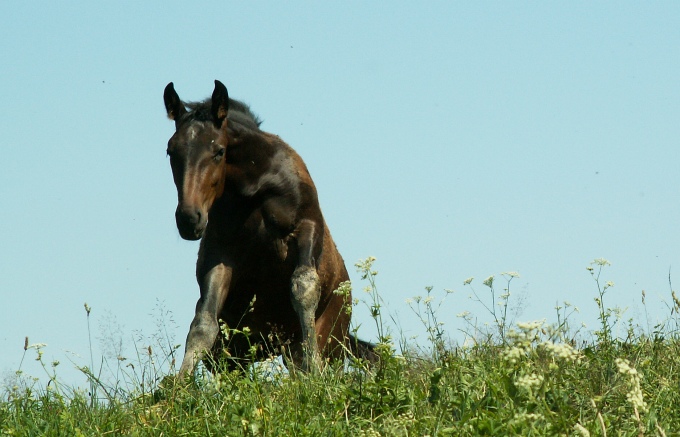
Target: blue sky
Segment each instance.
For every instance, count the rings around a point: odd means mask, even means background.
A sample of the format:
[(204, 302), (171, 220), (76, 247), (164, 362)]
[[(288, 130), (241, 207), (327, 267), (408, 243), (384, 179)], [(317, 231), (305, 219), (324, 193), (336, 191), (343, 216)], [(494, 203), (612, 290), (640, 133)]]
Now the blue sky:
[[(354, 280), (356, 297), (363, 298), (354, 262), (375, 255), (379, 290), (406, 335), (422, 335), (422, 327), (403, 301), (431, 285), (437, 299), (452, 289), (439, 313), (453, 340), (461, 341), (459, 313), (467, 310), (488, 323), (484, 308), (469, 299), (463, 280), (475, 276), (475, 290), (485, 298), (484, 277), (517, 270), (510, 303), (524, 295), (520, 320), (554, 319), (554, 304), (566, 300), (582, 308), (575, 320), (596, 328), (595, 286), (585, 268), (596, 257), (612, 261), (602, 278), (616, 282), (605, 303), (628, 309), (623, 316), (647, 324), (639, 294), (646, 289), (650, 322), (668, 317), (669, 277), (680, 284), (679, 194), (680, 92), (680, 5), (676, 2), (634, 3), (545, 2), (311, 3), (254, 3), (78, 2), (36, 5), (8, 1), (0, 4), (2, 170), (0, 174), (0, 372), (17, 369), (26, 335), (32, 343), (47, 343), (45, 357), (62, 361), (59, 372), (76, 384), (85, 380), (71, 367), (90, 363), (84, 302), (90, 304), (94, 355), (106, 354), (106, 338), (121, 337), (128, 354), (134, 354), (134, 339), (155, 334), (158, 306), (172, 314), (171, 333), (183, 345), (198, 294), (194, 271), (198, 243), (180, 240), (173, 221), (177, 198), (164, 148), (175, 126), (165, 117), (162, 90), (172, 80), (182, 99), (197, 100), (211, 95), (214, 78), (225, 83), (232, 97), (245, 100), (264, 121), (263, 129), (278, 134), (302, 155), (317, 185), (323, 212)], [(376, 334), (365, 311), (356, 311), (361, 335), (369, 340)], [(34, 361), (23, 365), (27, 372), (41, 376)]]

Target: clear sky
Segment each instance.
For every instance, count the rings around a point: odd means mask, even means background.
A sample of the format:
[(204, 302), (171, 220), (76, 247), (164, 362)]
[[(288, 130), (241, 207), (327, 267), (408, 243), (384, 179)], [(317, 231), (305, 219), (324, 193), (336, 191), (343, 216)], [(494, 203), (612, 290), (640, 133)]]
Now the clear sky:
[[(406, 335), (422, 335), (422, 327), (403, 301), (431, 285), (437, 299), (452, 289), (439, 313), (453, 340), (462, 341), (460, 312), (469, 311), (483, 322), (491, 320), (462, 282), (470, 276), (479, 295), (489, 296), (481, 281), (505, 271), (518, 271), (509, 304), (525, 297), (518, 320), (555, 319), (554, 304), (566, 300), (582, 308), (574, 320), (595, 328), (595, 285), (585, 269), (594, 258), (604, 257), (613, 263), (602, 278), (616, 282), (605, 303), (627, 308), (624, 318), (632, 317), (647, 326), (639, 294), (646, 289), (650, 323), (668, 317), (669, 276), (680, 285), (680, 150), (680, 2), (285, 2), (47, 2), (38, 6), (29, 2), (0, 1), (0, 151), (0, 373), (17, 369), (26, 335), (32, 343), (46, 343), (45, 358), (63, 361), (58, 371), (77, 383), (85, 381), (70, 364), (90, 364), (84, 302), (90, 304), (94, 356), (107, 355), (107, 341), (120, 337), (130, 355), (157, 331), (158, 307), (173, 315), (167, 329), (183, 345), (198, 294), (194, 273), (198, 243), (181, 240), (175, 227), (176, 193), (164, 148), (175, 127), (163, 110), (162, 89), (172, 80), (181, 98), (194, 101), (211, 95), (214, 78), (226, 84), (232, 97), (246, 101), (264, 121), (262, 129), (278, 134), (302, 155), (316, 183), (326, 220), (355, 282), (355, 297), (363, 297), (354, 262), (375, 255), (379, 290)], [(363, 338), (376, 338), (365, 310), (356, 312)], [(30, 354), (23, 368), (39, 377)]]

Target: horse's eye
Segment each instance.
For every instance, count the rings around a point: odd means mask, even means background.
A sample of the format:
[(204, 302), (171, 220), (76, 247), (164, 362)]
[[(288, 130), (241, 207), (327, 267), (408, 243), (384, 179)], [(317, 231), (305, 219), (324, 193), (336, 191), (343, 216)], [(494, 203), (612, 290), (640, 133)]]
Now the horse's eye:
[(217, 161), (220, 161), (225, 154), (225, 150), (224, 148), (220, 148), (214, 155), (214, 159)]

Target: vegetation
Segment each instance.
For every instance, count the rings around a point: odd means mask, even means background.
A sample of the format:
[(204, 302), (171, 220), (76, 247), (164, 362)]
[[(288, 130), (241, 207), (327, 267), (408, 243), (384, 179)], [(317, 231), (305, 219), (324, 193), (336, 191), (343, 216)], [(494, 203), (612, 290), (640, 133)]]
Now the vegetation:
[[(5, 435), (330, 435), (384, 436), (569, 435), (585, 436), (626, 435), (669, 435), (680, 428), (680, 371), (680, 342), (676, 333), (680, 300), (672, 293), (674, 305), (666, 322), (649, 334), (629, 322), (625, 338), (614, 338), (611, 327), (620, 322), (620, 312), (604, 305), (612, 283), (599, 279), (608, 262), (596, 259), (588, 269), (594, 280), (599, 318), (599, 328), (587, 339), (570, 323), (577, 309), (567, 303), (557, 308), (557, 322), (511, 323), (508, 311), (511, 281), (518, 275), (512, 272), (485, 279), (482, 285), (490, 290), (491, 302), (484, 302), (468, 281), (473, 297), (485, 305), (493, 321), (491, 328), (479, 329), (466, 312), (458, 315), (467, 321), (467, 340), (462, 346), (452, 346), (438, 317), (439, 301), (429, 288), (426, 295), (407, 301), (427, 331), (428, 345), (419, 347), (402, 338), (397, 346), (382, 322), (382, 302), (376, 288), (372, 257), (357, 265), (368, 284), (369, 308), (378, 326), (381, 363), (373, 368), (358, 359), (328, 366), (320, 375), (284, 371), (278, 359), (248, 369), (247, 376), (237, 372), (208, 375), (199, 371), (194, 384), (179, 384), (164, 375), (173, 373), (176, 347), (168, 345), (159, 353), (145, 347), (134, 366), (119, 358), (113, 382), (106, 382), (90, 370), (95, 366), (80, 368), (90, 380), (89, 391), (62, 386), (55, 373), (58, 363), (42, 363), (42, 345), (25, 345), (25, 353), (36, 351), (50, 380), (46, 387), (18, 372), (12, 386), (6, 387), (0, 405), (0, 434)], [(497, 282), (504, 281), (502, 293), (497, 294)]]

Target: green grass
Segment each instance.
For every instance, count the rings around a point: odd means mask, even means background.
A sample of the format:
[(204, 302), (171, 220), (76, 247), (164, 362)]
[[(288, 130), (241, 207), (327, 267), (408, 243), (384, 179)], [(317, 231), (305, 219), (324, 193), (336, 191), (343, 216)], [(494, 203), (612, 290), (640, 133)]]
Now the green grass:
[[(369, 309), (376, 322), (380, 338), (381, 363), (372, 369), (359, 360), (328, 366), (320, 375), (271, 371), (276, 362), (252, 369), (248, 378), (240, 374), (198, 375), (194, 384), (183, 386), (162, 378), (174, 368), (174, 346), (157, 353), (150, 348), (138, 356), (136, 366), (119, 360), (114, 382), (105, 382), (86, 367), (81, 368), (91, 383), (88, 391), (62, 386), (57, 378), (54, 364), (42, 363), (50, 382), (45, 387), (20, 372), (13, 386), (6, 387), (0, 405), (0, 434), (5, 435), (220, 435), (339, 435), (374, 436), (473, 435), (673, 435), (680, 427), (680, 343), (677, 334), (679, 302), (676, 298), (665, 323), (657, 325), (651, 335), (629, 323), (625, 337), (613, 337), (612, 330), (621, 314), (604, 303), (612, 283), (602, 283), (599, 276), (609, 263), (596, 259), (588, 269), (594, 280), (600, 325), (592, 335), (586, 336), (571, 326), (576, 311), (568, 303), (557, 309), (557, 323), (535, 322), (511, 324), (507, 306), (514, 272), (482, 282), (491, 292), (491, 301), (484, 304), (492, 319), (491, 328), (478, 328), (467, 313), (459, 316), (467, 321), (467, 339), (464, 346), (451, 346), (438, 314), (440, 302), (429, 288), (425, 297), (416, 297), (408, 303), (427, 331), (428, 342), (426, 346), (401, 338), (396, 346), (382, 322), (382, 307), (370, 259), (357, 264), (368, 284)], [(504, 289), (498, 297), (495, 286), (504, 278)], [(40, 346), (26, 346), (26, 352), (37, 350), (41, 361)]]

